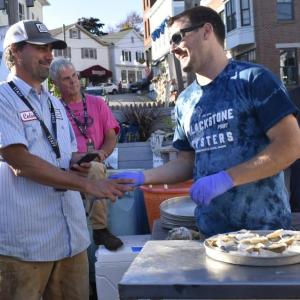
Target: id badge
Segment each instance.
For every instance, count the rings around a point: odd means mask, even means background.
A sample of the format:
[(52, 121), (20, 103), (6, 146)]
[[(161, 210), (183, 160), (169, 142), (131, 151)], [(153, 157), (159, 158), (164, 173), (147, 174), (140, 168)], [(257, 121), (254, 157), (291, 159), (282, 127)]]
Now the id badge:
[(87, 144), (87, 152), (93, 152), (95, 149), (93, 141), (90, 139), (88, 139)]

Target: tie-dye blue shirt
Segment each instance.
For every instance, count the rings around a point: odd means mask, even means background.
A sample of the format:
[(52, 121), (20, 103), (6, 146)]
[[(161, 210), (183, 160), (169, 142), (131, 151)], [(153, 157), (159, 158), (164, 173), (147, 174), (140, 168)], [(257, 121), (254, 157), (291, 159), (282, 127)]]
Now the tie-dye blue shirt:
[[(269, 71), (261, 66), (246, 62), (240, 62), (232, 60), (213, 82), (202, 87), (195, 80), (188, 88), (183, 91), (177, 100), (175, 111), (177, 122), (174, 139), (174, 147), (180, 150), (189, 151), (195, 151), (194, 180), (232, 167), (251, 159), (265, 148), (270, 142), (266, 133), (271, 128), (285, 116), (295, 113), (296, 109), (290, 100), (282, 83)], [(253, 229), (265, 229), (290, 228), (290, 209), (288, 197), (284, 182), (284, 174), (280, 172), (274, 176), (251, 183), (236, 187), (212, 200), (209, 206), (198, 206), (195, 212), (199, 229), (207, 235), (237, 230), (242, 228)]]

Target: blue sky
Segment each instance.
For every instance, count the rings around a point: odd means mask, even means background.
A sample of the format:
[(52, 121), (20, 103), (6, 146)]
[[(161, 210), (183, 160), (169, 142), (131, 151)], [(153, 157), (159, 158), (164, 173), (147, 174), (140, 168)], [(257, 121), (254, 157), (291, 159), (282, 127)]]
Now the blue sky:
[(43, 21), (48, 28), (48, 29), (52, 29), (63, 26), (63, 24), (68, 25), (76, 22), (78, 18), (85, 17), (94, 17), (98, 19), (107, 26), (115, 27), (116, 24), (125, 19), (130, 12), (135, 11), (142, 16), (142, 0), (48, 0), (51, 6), (44, 6), (43, 11)]

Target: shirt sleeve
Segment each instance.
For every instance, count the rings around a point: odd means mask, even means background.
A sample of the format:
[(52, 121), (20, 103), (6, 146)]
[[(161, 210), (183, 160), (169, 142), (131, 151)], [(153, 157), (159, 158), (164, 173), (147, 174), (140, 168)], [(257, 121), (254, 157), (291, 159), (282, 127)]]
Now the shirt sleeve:
[(0, 94), (0, 148), (4, 148), (4, 147), (15, 144), (22, 144), (28, 147), (28, 143), (26, 139), (25, 130), (21, 119), (16, 108), (10, 102), (4, 94), (2, 89), (2, 91)]
[(175, 116), (176, 124), (173, 141), (173, 147), (181, 151), (193, 151), (195, 150), (191, 147), (183, 128), (183, 115), (181, 110), (180, 109), (181, 105), (179, 104), (182, 102), (178, 102), (175, 107)]
[(100, 103), (101, 113), (101, 117), (104, 117), (105, 115), (106, 121), (104, 125), (104, 132), (105, 132), (110, 129), (114, 129), (117, 136), (118, 133), (119, 135), (120, 129), (120, 127), (118, 122), (114, 116), (112, 112), (108, 106), (105, 102), (100, 96), (98, 99), (98, 100)]
[(291, 100), (286, 89), (281, 81), (274, 76), (270, 71), (264, 68), (256, 68), (251, 76), (253, 76), (253, 80), (251, 81), (250, 92), (251, 98), (258, 117), (258, 121), (265, 132), (266, 132), (271, 128), (284, 117), (290, 114), (297, 114), (297, 109)]

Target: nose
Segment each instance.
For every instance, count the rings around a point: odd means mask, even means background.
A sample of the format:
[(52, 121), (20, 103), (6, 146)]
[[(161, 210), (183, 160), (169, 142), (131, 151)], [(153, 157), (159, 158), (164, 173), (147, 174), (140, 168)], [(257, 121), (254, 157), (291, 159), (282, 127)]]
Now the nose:
[(52, 54), (53, 49), (51, 45), (48, 45), (47, 49), (46, 47), (46, 54), (48, 58), (52, 60), (53, 58), (53, 52)]
[(175, 51), (178, 47), (178, 45), (173, 42), (170, 43), (170, 47), (169, 50), (170, 48), (170, 53), (174, 53)]

